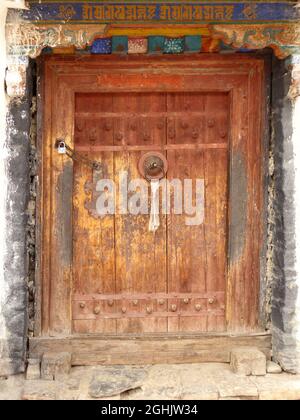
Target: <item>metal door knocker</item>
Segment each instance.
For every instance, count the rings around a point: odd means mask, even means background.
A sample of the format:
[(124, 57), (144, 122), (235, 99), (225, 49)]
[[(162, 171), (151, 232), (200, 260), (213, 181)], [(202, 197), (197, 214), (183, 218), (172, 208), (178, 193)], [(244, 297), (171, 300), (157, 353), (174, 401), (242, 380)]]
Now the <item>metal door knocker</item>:
[(159, 214), (159, 189), (160, 183), (159, 181), (165, 177), (168, 169), (168, 163), (165, 157), (162, 153), (156, 152), (150, 152), (143, 155), (140, 160), (138, 165), (140, 174), (150, 183), (151, 187), (151, 205), (149, 225), (149, 232), (156, 232), (160, 225)]
[(165, 177), (168, 169), (168, 163), (166, 157), (162, 153), (158, 152), (148, 152), (142, 156), (139, 162), (138, 166), (140, 174), (149, 182), (157, 180), (158, 181)]

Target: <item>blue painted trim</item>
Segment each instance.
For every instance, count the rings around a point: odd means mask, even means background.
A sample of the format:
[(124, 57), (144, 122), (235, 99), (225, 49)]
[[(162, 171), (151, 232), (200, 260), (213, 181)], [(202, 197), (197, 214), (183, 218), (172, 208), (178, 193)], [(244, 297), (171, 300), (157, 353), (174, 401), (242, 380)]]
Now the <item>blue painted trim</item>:
[(67, 3), (47, 1), (43, 3), (31, 3), (30, 10), (22, 11), (22, 17), (27, 20), (40, 22), (101, 23), (187, 23), (193, 24), (198, 23), (223, 22), (227, 23), (256, 22), (299, 21), (299, 9), (294, 8), (295, 3), (286, 3), (288, 2), (277, 3), (263, 2), (259, 3), (217, 2), (202, 2), (198, 1), (172, 2), (163, 2), (151, 1), (127, 3), (115, 1), (109, 2), (72, 2)]

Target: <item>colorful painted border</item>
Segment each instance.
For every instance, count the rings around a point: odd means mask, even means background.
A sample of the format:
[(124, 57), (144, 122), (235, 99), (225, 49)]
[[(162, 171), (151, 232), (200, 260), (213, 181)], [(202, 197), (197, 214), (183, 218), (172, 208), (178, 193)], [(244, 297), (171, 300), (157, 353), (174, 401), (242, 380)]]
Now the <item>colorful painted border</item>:
[(172, 23), (198, 24), (241, 23), (292, 22), (299, 22), (299, 10), (294, 6), (298, 3), (292, 2), (231, 2), (227, 1), (217, 2), (186, 1), (180, 2), (176, 1), (132, 1), (128, 2), (110, 1), (81, 1), (61, 2), (48, 0), (44, 2), (29, 2), (31, 8), (22, 12), (22, 17), (26, 20), (39, 23), (60, 23), (64, 22), (93, 24), (97, 23), (114, 24), (146, 23), (155, 24)]

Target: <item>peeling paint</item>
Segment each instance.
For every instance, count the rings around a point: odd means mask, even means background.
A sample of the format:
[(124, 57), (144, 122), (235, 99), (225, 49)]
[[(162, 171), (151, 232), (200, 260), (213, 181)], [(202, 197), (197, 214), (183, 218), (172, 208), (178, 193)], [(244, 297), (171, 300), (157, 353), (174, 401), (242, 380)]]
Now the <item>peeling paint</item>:
[(58, 251), (60, 254), (60, 261), (64, 263), (66, 267), (70, 267), (72, 263), (72, 205), (73, 183), (73, 163), (69, 161), (65, 163), (62, 173), (59, 176), (57, 181), (56, 198), (58, 204), (57, 213), (57, 220), (56, 227), (58, 236), (62, 245)]
[(234, 152), (233, 156), (232, 156), (230, 180), (230, 222), (229, 220), (230, 227), (229, 256), (231, 264), (235, 264), (243, 254), (245, 243), (247, 220), (247, 201), (248, 197), (247, 188), (246, 162), (244, 156), (239, 152)]
[(8, 46), (7, 51), (9, 55), (16, 56), (28, 56), (32, 58), (38, 57), (46, 46), (52, 48), (73, 46), (80, 49), (84, 49), (88, 45), (90, 45), (95, 38), (104, 34), (107, 25), (76, 25), (78, 24), (70, 25), (65, 24), (51, 25), (36, 25), (31, 23), (27, 23), (22, 20), (17, 12), (10, 13), (8, 21), (6, 25), (6, 37), (8, 41)]
[(289, 89), (288, 97), (295, 103), (297, 99), (300, 95), (300, 64), (297, 64), (293, 66), (292, 77), (292, 81), (291, 85)]

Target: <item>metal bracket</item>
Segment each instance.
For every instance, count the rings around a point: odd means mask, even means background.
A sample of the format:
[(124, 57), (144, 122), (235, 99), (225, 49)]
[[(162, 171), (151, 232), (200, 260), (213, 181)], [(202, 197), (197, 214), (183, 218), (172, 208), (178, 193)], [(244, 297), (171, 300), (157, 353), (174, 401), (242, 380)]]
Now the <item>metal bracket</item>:
[(55, 148), (56, 148), (58, 153), (60, 154), (64, 154), (66, 155), (74, 161), (76, 161), (84, 164), (91, 167), (93, 169), (99, 171), (102, 169), (102, 165), (100, 162), (91, 160), (82, 156), (76, 152), (69, 146), (67, 144), (64, 139), (57, 139), (55, 144)]

